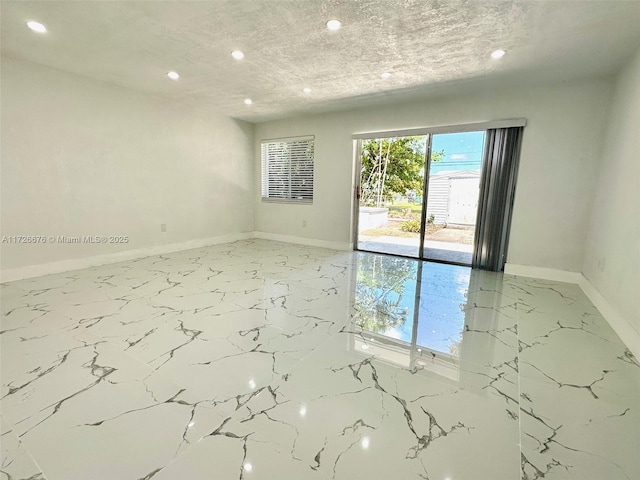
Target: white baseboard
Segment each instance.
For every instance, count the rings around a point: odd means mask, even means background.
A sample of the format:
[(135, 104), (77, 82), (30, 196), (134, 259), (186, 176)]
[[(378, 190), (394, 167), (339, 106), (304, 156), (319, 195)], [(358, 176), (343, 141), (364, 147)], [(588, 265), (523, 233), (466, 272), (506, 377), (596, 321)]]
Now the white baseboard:
[(617, 308), (608, 301), (591, 283), (582, 273), (565, 271), (540, 267), (536, 267), (506, 263), (504, 273), (507, 274), (537, 278), (554, 281), (577, 284), (602, 315), (627, 347), (636, 358), (640, 360), (640, 334), (623, 315), (618, 312)]
[(256, 238), (321, 247), (337, 250), (352, 250), (352, 244), (319, 240), (313, 239), (260, 232), (243, 232), (183, 242), (156, 246), (82, 258), (59, 261), (4, 270), (0, 271), (0, 282), (4, 283), (13, 281), (76, 270), (108, 264), (175, 252), (247, 239)]
[(254, 238), (254, 232), (237, 233), (171, 244), (161, 245), (82, 258), (66, 260), (5, 270), (0, 271), (0, 281), (4, 283), (13, 281), (76, 270), (151, 256), (164, 254), (246, 239)]
[(302, 237), (276, 234), (256, 231), (254, 234), (255, 238), (258, 238), (276, 241), (306, 245), (338, 250), (353, 250), (353, 244), (346, 242), (337, 242), (314, 239)]
[(583, 277), (581, 273), (554, 269), (541, 267), (513, 264), (507, 263), (505, 266), (504, 273), (517, 276), (521, 276), (568, 283), (580, 284), (581, 280)]
[(579, 285), (585, 294), (600, 312), (635, 357), (640, 361), (640, 334), (623, 315), (620, 314), (616, 307), (609, 302), (593, 285), (582, 273)]

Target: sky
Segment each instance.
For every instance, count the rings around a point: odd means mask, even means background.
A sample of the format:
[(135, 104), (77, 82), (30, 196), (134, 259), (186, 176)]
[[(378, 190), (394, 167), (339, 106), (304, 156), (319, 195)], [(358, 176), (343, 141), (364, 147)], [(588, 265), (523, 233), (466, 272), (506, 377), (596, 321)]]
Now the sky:
[[(425, 262), (423, 266), (420, 293), (420, 303), (416, 343), (419, 346), (449, 354), (452, 344), (459, 340), (463, 331), (465, 322), (465, 312), (459, 307), (467, 303), (466, 293), (469, 287), (471, 268), (451, 265), (442, 265)], [(408, 343), (412, 342), (415, 307), (417, 265), (417, 261), (411, 260), (405, 260), (415, 266), (414, 272), (403, 281), (403, 293), (399, 307), (406, 309), (407, 313), (407, 319), (404, 324), (393, 327), (381, 334), (387, 337), (398, 339)], [(394, 304), (399, 297), (397, 291), (387, 285), (379, 285), (379, 292), (382, 297)]]
[(441, 162), (431, 162), (430, 173), (432, 175), (443, 171), (458, 170), (480, 170), (483, 151), (485, 131), (478, 132), (470, 132), (434, 135), (432, 141), (432, 152), (438, 152), (444, 150), (445, 157)]

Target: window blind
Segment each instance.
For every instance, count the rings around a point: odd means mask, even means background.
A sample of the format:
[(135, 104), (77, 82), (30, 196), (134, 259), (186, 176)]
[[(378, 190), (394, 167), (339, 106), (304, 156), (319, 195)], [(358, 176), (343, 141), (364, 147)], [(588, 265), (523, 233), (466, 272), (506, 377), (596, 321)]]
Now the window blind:
[(262, 172), (262, 199), (266, 201), (278, 201), (304, 203), (313, 203), (314, 149), (314, 136), (285, 139), (265, 140), (261, 142)]
[(474, 252), (472, 264), (472, 268), (494, 271), (503, 271), (506, 260), (519, 161), (523, 132), (523, 127), (489, 129), (487, 132), (480, 185), (480, 194), (476, 226)]

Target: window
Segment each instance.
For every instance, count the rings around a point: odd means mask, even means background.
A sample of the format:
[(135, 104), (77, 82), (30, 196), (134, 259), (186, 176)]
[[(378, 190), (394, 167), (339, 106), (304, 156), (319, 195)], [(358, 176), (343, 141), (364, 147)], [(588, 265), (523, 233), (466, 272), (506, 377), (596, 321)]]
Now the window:
[(313, 197), (314, 149), (314, 136), (283, 139), (267, 140), (261, 142), (262, 176), (262, 201), (279, 201), (301, 203), (312, 203)]

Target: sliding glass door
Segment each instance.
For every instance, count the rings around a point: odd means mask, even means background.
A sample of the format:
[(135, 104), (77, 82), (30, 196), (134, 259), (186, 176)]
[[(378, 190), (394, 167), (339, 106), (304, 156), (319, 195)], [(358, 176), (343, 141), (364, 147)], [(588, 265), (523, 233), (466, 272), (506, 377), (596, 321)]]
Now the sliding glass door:
[(471, 265), (472, 257), (485, 131), (414, 136), (382, 137), (362, 140), (360, 146), (360, 165), (357, 221), (357, 250), (368, 251), (466, 265)]
[(360, 165), (357, 225), (357, 249), (362, 250), (418, 258), (421, 254), (421, 246), (424, 217), (424, 192), (425, 168), (427, 156), (428, 136), (401, 136), (373, 138), (362, 141), (360, 151)]
[(433, 135), (431, 141), (431, 151), (426, 180), (427, 197), (426, 202), (426, 217), (422, 255), (424, 259), (471, 266), (473, 256), (475, 228), (478, 209), (479, 191), (485, 135), (485, 131), (476, 131)]

